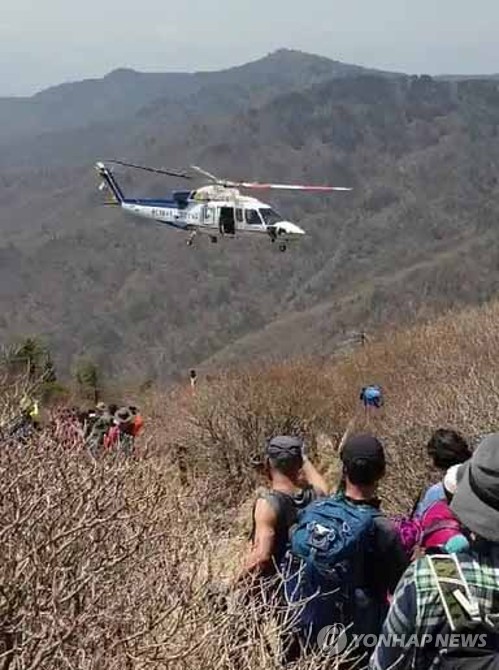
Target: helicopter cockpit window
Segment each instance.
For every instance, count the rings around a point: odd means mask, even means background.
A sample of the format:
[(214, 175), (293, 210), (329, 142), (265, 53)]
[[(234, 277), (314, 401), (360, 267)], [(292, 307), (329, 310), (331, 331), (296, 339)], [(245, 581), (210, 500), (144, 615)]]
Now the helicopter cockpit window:
[(259, 214), (258, 210), (252, 209), (246, 209), (245, 211), (245, 215), (246, 223), (250, 225), (262, 225), (262, 221)]
[(272, 225), (282, 220), (282, 217), (274, 210), (270, 208), (266, 208), (264, 209), (260, 209), (260, 213), (266, 225)]

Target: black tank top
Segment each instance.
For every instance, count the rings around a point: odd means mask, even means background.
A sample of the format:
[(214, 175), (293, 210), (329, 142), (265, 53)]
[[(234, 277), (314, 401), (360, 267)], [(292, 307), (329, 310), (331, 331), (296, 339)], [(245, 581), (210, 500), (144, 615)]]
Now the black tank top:
[(312, 486), (305, 488), (294, 494), (287, 494), (279, 491), (269, 490), (261, 493), (258, 497), (253, 508), (253, 521), (252, 530), (250, 538), (253, 543), (255, 532), (255, 526), (254, 513), (257, 501), (262, 498), (268, 501), (274, 510), (277, 516), (277, 522), (273, 558), (273, 562), (278, 567), (282, 562), (288, 546), (290, 528), (296, 523), (299, 512), (303, 509), (318, 496)]

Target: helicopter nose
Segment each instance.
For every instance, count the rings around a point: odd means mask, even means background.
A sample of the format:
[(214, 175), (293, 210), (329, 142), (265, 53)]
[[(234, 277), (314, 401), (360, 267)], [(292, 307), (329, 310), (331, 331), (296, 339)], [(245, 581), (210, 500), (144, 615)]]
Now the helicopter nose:
[(282, 230), (285, 235), (294, 236), (298, 237), (305, 235), (305, 231), (294, 223), (287, 221), (283, 221), (278, 224), (279, 229)]

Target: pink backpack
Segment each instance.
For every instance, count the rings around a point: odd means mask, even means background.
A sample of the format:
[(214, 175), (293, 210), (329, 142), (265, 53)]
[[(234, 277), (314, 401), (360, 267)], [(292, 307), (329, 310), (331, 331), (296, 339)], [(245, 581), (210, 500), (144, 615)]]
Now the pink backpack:
[(422, 535), (422, 526), (420, 520), (414, 516), (424, 489), (421, 489), (414, 502), (410, 515), (400, 515), (390, 518), (393, 524), (406, 554), (408, 558), (411, 558), (414, 550), (420, 543)]
[(426, 511), (421, 519), (407, 516), (396, 516), (391, 519), (407, 556), (411, 557), (414, 550), (418, 545), (424, 549), (439, 547), (443, 548), (450, 539), (462, 533), (459, 521), (455, 518), (447, 502), (442, 500), (433, 503)]
[(391, 519), (406, 554), (410, 558), (416, 546), (420, 545), (423, 533), (422, 525), (420, 521), (414, 517), (404, 516), (396, 516)]
[(442, 500), (434, 503), (426, 510), (421, 519), (421, 525), (422, 531), (420, 543), (423, 548), (438, 547), (444, 547), (448, 541), (457, 535), (461, 535), (461, 527), (459, 522), (454, 515), (447, 502)]

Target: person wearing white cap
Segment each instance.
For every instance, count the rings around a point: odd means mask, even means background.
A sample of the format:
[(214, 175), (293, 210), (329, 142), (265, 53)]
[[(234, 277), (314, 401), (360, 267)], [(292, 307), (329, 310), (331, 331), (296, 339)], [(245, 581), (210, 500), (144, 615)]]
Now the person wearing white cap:
[(445, 500), (437, 500), (428, 507), (420, 519), (422, 534), (420, 542), (421, 547), (426, 550), (443, 549), (448, 553), (466, 550), (469, 546), (468, 538), (462, 533), (461, 524), (450, 508), (450, 503), (456, 491), (459, 472), (463, 465), (453, 465), (446, 472), (442, 482), (445, 496)]

